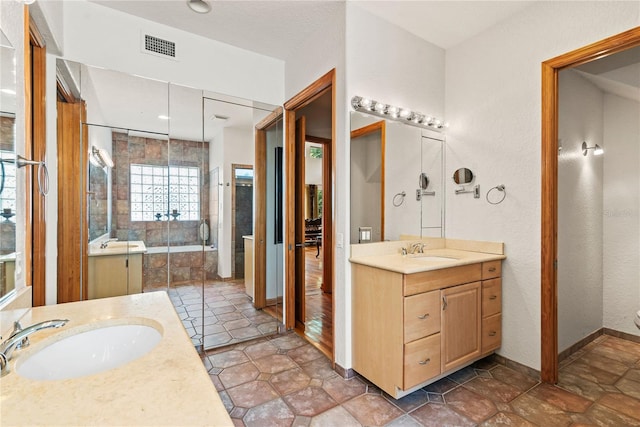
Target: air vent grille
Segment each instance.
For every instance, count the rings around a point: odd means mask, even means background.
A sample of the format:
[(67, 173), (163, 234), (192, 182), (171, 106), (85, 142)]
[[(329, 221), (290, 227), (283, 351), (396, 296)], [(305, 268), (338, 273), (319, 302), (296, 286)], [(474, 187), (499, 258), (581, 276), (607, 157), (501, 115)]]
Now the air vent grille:
[(146, 51), (174, 58), (176, 57), (175, 43), (173, 42), (149, 35), (145, 35), (144, 44), (144, 48)]

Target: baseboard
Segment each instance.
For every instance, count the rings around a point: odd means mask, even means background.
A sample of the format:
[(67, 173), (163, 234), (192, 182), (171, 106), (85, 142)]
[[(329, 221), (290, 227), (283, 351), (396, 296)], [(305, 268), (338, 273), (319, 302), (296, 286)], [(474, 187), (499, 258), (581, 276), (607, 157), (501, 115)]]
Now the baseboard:
[(340, 365), (336, 363), (335, 365), (335, 369), (334, 369), (342, 378), (346, 379), (350, 379), (356, 376), (356, 372), (351, 368), (344, 368), (340, 366)]
[(600, 328), (572, 345), (558, 354), (558, 362), (561, 362), (584, 347), (590, 343), (598, 337), (604, 334), (604, 328)]
[(604, 334), (623, 339), (637, 343), (640, 343), (640, 336), (607, 328), (603, 328), (603, 330)]
[(528, 376), (538, 381), (540, 381), (541, 376), (539, 371), (517, 362), (497, 354), (494, 354), (487, 357), (487, 359), (492, 360), (497, 363), (507, 367), (513, 370)]

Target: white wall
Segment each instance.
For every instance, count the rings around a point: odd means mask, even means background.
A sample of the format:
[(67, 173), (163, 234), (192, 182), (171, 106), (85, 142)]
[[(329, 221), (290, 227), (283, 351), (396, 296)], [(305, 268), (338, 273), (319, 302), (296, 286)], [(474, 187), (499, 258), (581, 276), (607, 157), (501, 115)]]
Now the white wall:
[(604, 214), (604, 327), (632, 334), (639, 335), (639, 331), (633, 323), (636, 311), (640, 310), (640, 183), (640, 103), (605, 93), (604, 100), (604, 194), (603, 202)]
[(585, 140), (589, 146), (599, 145), (603, 148), (603, 92), (590, 82), (573, 70), (562, 70), (559, 76), (559, 124), (558, 135), (562, 145), (558, 160), (558, 347), (560, 352), (602, 327), (602, 222), (603, 156), (594, 156), (591, 149), (586, 157), (582, 154), (581, 144)]
[(345, 3), (331, 1), (334, 25), (315, 34), (304, 40), (300, 40), (298, 48), (285, 60), (285, 99), (289, 99), (332, 69), (336, 68), (336, 108), (335, 114), (336, 149), (334, 156), (336, 170), (335, 179), (336, 187), (334, 197), (335, 238), (336, 242), (334, 259), (335, 267), (333, 299), (335, 299), (334, 348), (336, 362), (343, 367), (350, 367), (350, 305), (349, 280), (345, 279), (345, 271), (348, 254), (344, 246), (349, 232), (347, 222), (349, 201), (348, 196), (349, 176), (348, 165), (348, 127), (345, 122), (346, 113), (345, 96)]
[[(556, 56), (637, 26), (640, 22), (638, 2), (538, 2), (512, 18), (447, 51), (446, 72), (446, 117), (451, 124), (447, 134), (447, 176), (451, 176), (454, 169), (463, 166), (471, 168), (477, 175), (477, 181), (481, 186), (481, 199), (474, 199), (469, 195), (455, 195), (448, 191), (446, 217), (446, 236), (451, 237), (505, 242), (507, 258), (503, 265), (503, 340), (499, 354), (535, 369), (540, 369), (540, 211), (541, 105), (541, 62)], [(498, 184), (506, 185), (507, 197), (503, 203), (495, 206), (485, 202), (486, 190)]]
[(220, 187), (222, 193), (220, 199), (222, 203), (222, 209), (220, 219), (218, 255), (218, 275), (224, 278), (228, 278), (232, 276), (232, 260), (234, 252), (232, 230), (232, 164), (241, 164), (254, 165), (254, 135), (252, 127), (248, 129), (224, 128), (223, 133), (222, 164), (220, 171), (224, 186)]

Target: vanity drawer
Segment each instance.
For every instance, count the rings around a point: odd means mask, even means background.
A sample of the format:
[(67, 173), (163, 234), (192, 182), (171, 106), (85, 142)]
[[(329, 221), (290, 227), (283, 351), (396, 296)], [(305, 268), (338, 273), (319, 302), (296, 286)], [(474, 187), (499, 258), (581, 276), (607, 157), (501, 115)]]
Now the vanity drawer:
[(404, 295), (408, 296), (461, 284), (473, 282), (480, 280), (482, 276), (482, 265), (481, 263), (467, 265), (406, 275), (404, 277)]
[(482, 317), (490, 316), (501, 312), (501, 278), (484, 280), (482, 283)]
[(408, 389), (429, 379), (441, 373), (440, 366), (440, 335), (439, 333), (412, 342), (404, 345), (404, 390)]
[(483, 354), (489, 351), (499, 348), (501, 344), (501, 314), (499, 313), (482, 319), (482, 329), (481, 350)]
[(425, 337), (440, 331), (440, 291), (433, 291), (411, 296), (404, 298), (404, 343), (408, 343), (417, 339)]
[(483, 280), (492, 278), (501, 277), (501, 260), (494, 261), (486, 262), (482, 263), (482, 278)]

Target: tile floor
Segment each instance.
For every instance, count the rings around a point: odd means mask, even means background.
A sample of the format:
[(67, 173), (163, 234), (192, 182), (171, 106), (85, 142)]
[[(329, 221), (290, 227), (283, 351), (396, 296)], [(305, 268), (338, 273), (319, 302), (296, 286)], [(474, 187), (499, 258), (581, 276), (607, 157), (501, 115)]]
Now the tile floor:
[[(255, 310), (250, 298), (245, 292), (244, 282), (242, 280), (221, 282), (214, 281), (205, 283), (204, 290), (202, 284), (186, 284), (173, 286), (168, 290), (168, 294), (187, 332), (196, 346), (203, 344), (205, 349), (228, 345), (260, 337), (271, 335), (277, 333), (278, 323), (274, 318), (260, 310)], [(165, 288), (145, 289), (145, 292), (156, 290), (167, 290)], [(203, 294), (204, 293), (204, 317), (203, 314)], [(204, 322), (204, 336), (202, 326)]]
[(609, 336), (601, 336), (562, 363), (558, 386), (546, 385), (487, 358), (396, 401), (360, 376), (346, 380), (333, 371), (327, 358), (298, 335), (290, 333), (255, 340), (206, 352), (203, 356), (205, 366), (235, 424), (239, 426), (396, 426), (564, 426), (640, 426), (640, 344)]

